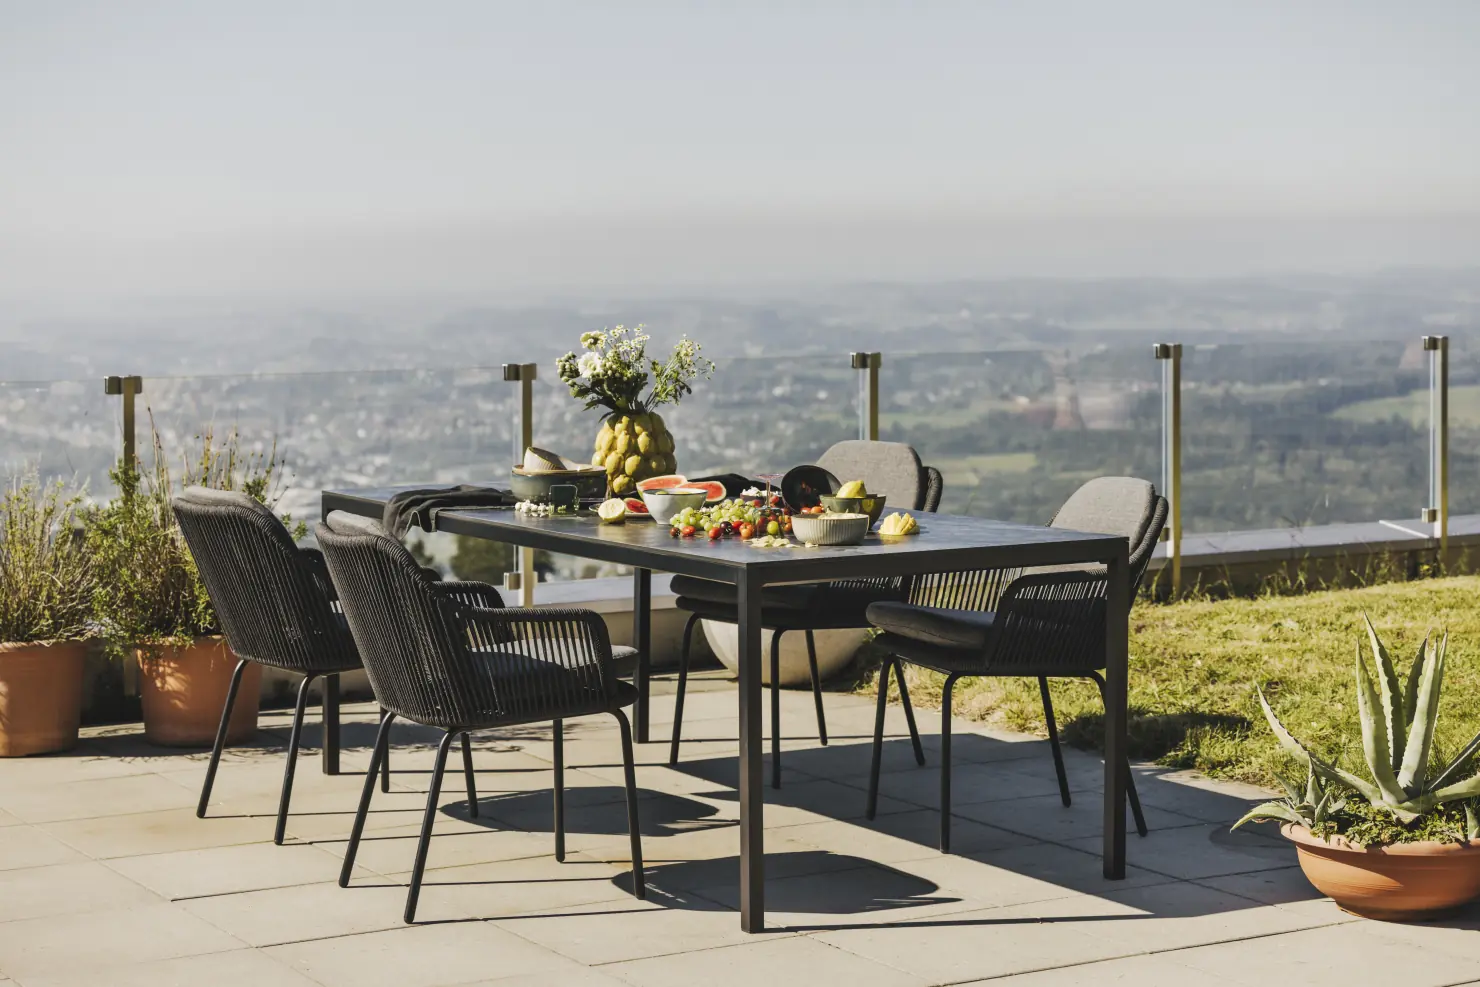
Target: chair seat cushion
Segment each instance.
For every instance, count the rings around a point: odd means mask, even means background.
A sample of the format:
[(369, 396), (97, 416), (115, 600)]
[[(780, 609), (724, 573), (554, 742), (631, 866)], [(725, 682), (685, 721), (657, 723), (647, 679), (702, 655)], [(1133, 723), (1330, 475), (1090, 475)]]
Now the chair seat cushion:
[(891, 601), (874, 603), (867, 608), (867, 618), (870, 623), (886, 632), (927, 644), (948, 648), (979, 651), (985, 648), (995, 622), (995, 613), (920, 606)]
[[(764, 588), (762, 596), (763, 621), (767, 627), (790, 629), (864, 628), (868, 626), (866, 612), (869, 605), (880, 601), (899, 600), (905, 592), (902, 586), (880, 586), (851, 582), (790, 585)], [(671, 585), (678, 598), (676, 605), (679, 609), (711, 619), (734, 623), (738, 618), (737, 592), (733, 585), (685, 576), (674, 576)]]
[[(692, 576), (674, 575), (670, 583), (671, 590), (676, 596), (731, 607), (737, 606), (737, 589), (735, 585)], [(816, 600), (821, 584), (803, 584), (767, 587), (762, 592), (763, 607), (807, 610)]]
[(583, 671), (574, 671), (558, 663), (511, 651), (477, 652), (476, 674), (481, 681), (479, 692), (495, 700), (493, 707), (482, 711), (488, 719), (503, 722), (571, 717), (611, 711), (632, 704), (638, 693), (633, 686), (612, 676), (608, 678), (607, 692), (596, 686), (593, 676)]

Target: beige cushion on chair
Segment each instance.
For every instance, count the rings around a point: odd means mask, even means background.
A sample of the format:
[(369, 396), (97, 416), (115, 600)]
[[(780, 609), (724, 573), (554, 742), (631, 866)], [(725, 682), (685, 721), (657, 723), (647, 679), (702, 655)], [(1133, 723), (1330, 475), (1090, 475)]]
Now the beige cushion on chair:
[(1132, 477), (1100, 477), (1087, 482), (1073, 493), (1050, 522), (1050, 527), (1100, 534), (1122, 535), (1134, 546), (1139, 542), (1152, 520), (1156, 502), (1155, 487), (1147, 481)]
[(926, 478), (919, 456), (913, 448), (906, 443), (857, 440), (848, 440), (834, 444), (819, 458), (817, 465), (832, 473), (842, 483), (861, 478), (871, 493), (885, 495), (888, 508), (915, 509), (921, 505), (925, 494)]

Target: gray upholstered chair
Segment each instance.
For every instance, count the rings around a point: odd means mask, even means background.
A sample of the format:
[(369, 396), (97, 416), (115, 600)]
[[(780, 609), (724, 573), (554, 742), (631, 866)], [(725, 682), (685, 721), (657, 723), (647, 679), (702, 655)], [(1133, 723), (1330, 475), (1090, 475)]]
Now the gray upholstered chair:
[[(772, 767), (772, 787), (780, 787), (780, 698), (779, 687), (780, 644), (783, 633), (796, 630), (805, 633), (819, 738), (824, 746), (828, 741), (814, 639), (814, 630), (868, 628), (866, 609), (872, 602), (908, 599), (909, 587), (904, 579), (873, 579), (766, 588), (763, 594), (762, 625), (773, 632), (770, 652)], [(872, 493), (885, 495), (888, 506), (935, 512), (941, 499), (943, 483), (940, 471), (923, 465), (914, 449), (905, 443), (851, 440), (834, 444), (817, 462), (841, 480), (863, 479)], [(690, 576), (676, 575), (671, 581), (677, 608), (690, 614), (683, 633), (674, 722), (670, 751), (670, 764), (678, 762), (684, 701), (694, 627), (700, 618), (733, 624), (738, 621), (735, 586)], [(917, 757), (923, 765), (923, 756), (911, 711), (909, 725)]]
[[(1104, 566), (1054, 566), (1024, 570), (945, 574), (915, 581), (910, 602), (883, 601), (868, 606), (869, 622), (884, 632), (875, 643), (891, 656), (881, 667), (867, 814), (872, 819), (877, 805), (885, 712), (891, 670), (903, 686), (903, 661), (945, 674), (942, 694), (941, 851), (950, 850), (950, 723), (952, 688), (961, 677), (1037, 677), (1063, 805), (1071, 801), (1048, 685), (1051, 676), (1094, 679), (1104, 696), (1104, 609), (1108, 585)], [(1089, 481), (1069, 498), (1050, 523), (1053, 527), (1126, 537), (1129, 543), (1129, 573), (1132, 601), (1167, 518), (1167, 502), (1148, 481), (1127, 477), (1105, 477)], [(1127, 793), (1139, 834), (1146, 835), (1146, 825), (1127, 762)], [(908, 694), (901, 688), (902, 701), (908, 706)]]

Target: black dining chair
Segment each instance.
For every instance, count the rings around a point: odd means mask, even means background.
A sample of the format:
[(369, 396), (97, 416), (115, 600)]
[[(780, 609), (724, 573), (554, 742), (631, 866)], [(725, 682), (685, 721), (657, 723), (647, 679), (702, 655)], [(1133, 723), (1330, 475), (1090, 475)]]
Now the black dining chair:
[[(315, 530), (378, 702), (386, 712), (379, 730), (340, 875), (340, 887), (348, 885), (375, 786), (373, 778), (386, 752), (390, 723), (398, 717), (445, 731), (438, 747), (404, 914), (407, 924), (414, 920), (448, 752), (453, 737), (467, 731), (550, 721), (554, 728), (554, 828), (556, 860), (564, 860), (563, 761), (563, 720), (595, 714), (612, 714), (620, 727), (635, 897), (645, 897), (631, 728), (623, 709), (636, 701), (637, 689), (617, 678), (607, 628), (597, 613), (571, 609), (505, 609), (497, 589), (482, 583), (437, 583), (424, 573), (403, 545), (386, 535), (376, 522), (335, 511)], [(469, 801), (476, 805), (469, 768)]]
[(273, 842), (283, 844), (306, 704), (311, 683), (322, 676), (359, 669), (361, 662), (319, 551), (297, 546), (283, 524), (269, 509), (245, 493), (192, 486), (171, 499), (173, 511), (207, 592), (225, 640), (238, 659), (231, 680), (195, 814), (205, 817), (246, 663), (254, 662), (304, 675), (297, 692)]
[[(769, 668), (771, 695), (772, 786), (780, 788), (780, 647), (783, 634), (799, 630), (805, 635), (819, 740), (826, 747), (828, 740), (814, 634), (818, 630), (868, 628), (866, 607), (881, 600), (904, 600), (908, 593), (907, 581), (899, 578), (848, 580), (817, 584), (766, 587), (762, 594), (762, 627), (772, 632)], [(940, 471), (922, 464), (916, 451), (905, 443), (851, 440), (834, 444), (817, 462), (843, 481), (863, 479), (870, 492), (887, 497), (887, 509), (902, 508), (935, 512), (944, 488)], [(674, 721), (670, 749), (670, 764), (678, 763), (684, 703), (694, 627), (700, 619), (733, 624), (739, 623), (735, 586), (692, 576), (674, 575), (670, 584), (678, 610), (689, 613), (682, 639)], [(906, 704), (909, 728), (920, 764), (924, 757), (910, 707)]]
[[(879, 790), (885, 712), (891, 670), (903, 687), (903, 661), (943, 674), (941, 752), (941, 851), (950, 851), (951, 700), (955, 683), (964, 677), (1037, 677), (1062, 803), (1069, 806), (1071, 798), (1049, 690), (1049, 677), (1087, 678), (1095, 681), (1104, 699), (1106, 573), (1104, 566), (1070, 566), (944, 574), (917, 579), (910, 602), (879, 602), (868, 607), (869, 622), (884, 632), (874, 643), (890, 656), (880, 669), (873, 754), (866, 816), (874, 818)], [(1166, 521), (1168, 505), (1149, 482), (1129, 477), (1101, 477), (1080, 486), (1049, 523), (1056, 528), (1126, 536), (1130, 547), (1128, 575), (1132, 602)], [(1127, 796), (1140, 836), (1148, 832), (1127, 760)], [(909, 704), (908, 694), (901, 689), (902, 702)]]

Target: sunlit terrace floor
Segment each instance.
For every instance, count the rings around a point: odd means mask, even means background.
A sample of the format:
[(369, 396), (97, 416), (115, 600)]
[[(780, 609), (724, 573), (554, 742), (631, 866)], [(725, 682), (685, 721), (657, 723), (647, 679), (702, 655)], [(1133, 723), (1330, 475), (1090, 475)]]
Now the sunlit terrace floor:
[[(808, 693), (785, 694), (785, 788), (767, 792), (768, 934), (742, 934), (736, 910), (735, 694), (731, 683), (704, 676), (689, 697), (684, 762), (671, 770), (665, 743), (637, 748), (650, 899), (639, 903), (626, 893), (627, 846), (617, 734), (609, 719), (567, 724), (568, 860), (557, 864), (551, 855), (550, 742), (545, 728), (484, 735), (475, 743), (482, 816), (470, 820), (459, 772), (449, 771), (416, 928), (400, 919), (430, 761), (429, 735), (406, 727), (395, 738), (393, 792), (378, 795), (351, 889), (334, 884), (362, 779), (324, 776), (310, 751), (300, 765), (287, 846), (271, 844), (287, 717), (265, 713), (259, 746), (232, 751), (222, 765), (210, 819), (193, 816), (206, 755), (150, 748), (135, 728), (92, 729), (79, 749), (61, 757), (0, 761), (0, 985), (323, 985), (408, 987), (463, 984), (552, 985), (927, 985), (983, 982), (1019, 985), (1134, 983), (1140, 985), (1401, 983), (1406, 987), (1480, 982), (1480, 910), (1439, 926), (1399, 926), (1356, 920), (1309, 890), (1285, 844), (1264, 834), (1228, 834), (1227, 826), (1258, 793), (1147, 768), (1137, 774), (1153, 833), (1131, 838), (1129, 879), (1110, 883), (1099, 876), (1100, 763), (1070, 752), (1074, 806), (1061, 807), (1045, 742), (957, 723), (955, 856), (936, 852), (936, 766), (914, 767), (898, 709), (892, 709), (880, 816), (863, 820), (872, 704), (855, 696), (829, 695), (830, 748), (817, 747)], [(364, 704), (347, 708), (346, 765), (363, 771), (375, 710)], [(667, 737), (672, 697), (655, 697), (654, 738)], [(933, 742), (937, 716), (921, 718)]]

